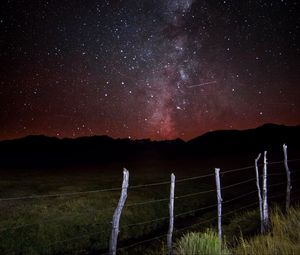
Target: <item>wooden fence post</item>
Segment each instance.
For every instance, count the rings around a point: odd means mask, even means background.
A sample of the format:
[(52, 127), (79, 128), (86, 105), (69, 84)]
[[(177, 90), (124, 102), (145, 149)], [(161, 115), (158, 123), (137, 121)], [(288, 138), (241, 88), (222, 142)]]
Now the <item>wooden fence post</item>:
[(266, 155), (267, 157), (267, 151), (264, 151), (264, 159), (263, 176), (263, 217), (264, 227), (263, 231), (266, 232), (268, 228), (269, 221), (268, 212), (267, 192), (267, 160)]
[(221, 191), (220, 178), (219, 174), (220, 170), (219, 168), (215, 168), (215, 174), (216, 184), (217, 192), (218, 210), (218, 232), (219, 240), (222, 241), (222, 202)]
[(172, 239), (174, 224), (174, 199), (175, 181), (175, 176), (172, 172), (171, 177), (170, 193), (169, 210), (169, 228), (167, 236), (167, 240), (168, 254), (171, 255), (173, 254), (173, 250)]
[(291, 184), (290, 171), (288, 166), (287, 157), (287, 145), (285, 144), (283, 144), (284, 158), (284, 162), (286, 173), (287, 179), (286, 196), (286, 210), (287, 212), (290, 206), (290, 193), (292, 188)]
[(263, 210), (262, 201), (260, 185), (260, 180), (258, 168), (258, 162), (261, 156), (261, 154), (259, 154), (257, 158), (255, 159), (255, 163), (256, 179), (256, 183), (258, 192), (259, 206), (260, 213), (261, 229), (261, 233), (265, 232), (264, 231), (263, 214)]
[(113, 216), (112, 225), (112, 230), (111, 234), (109, 251), (109, 255), (115, 255), (117, 250), (117, 242), (119, 231), (119, 225), (120, 217), (122, 212), (122, 208), (123, 208), (126, 201), (127, 196), (127, 192), (129, 179), (129, 174), (128, 170), (124, 168), (123, 171), (123, 179), (121, 195), (119, 200), (117, 208), (116, 208)]

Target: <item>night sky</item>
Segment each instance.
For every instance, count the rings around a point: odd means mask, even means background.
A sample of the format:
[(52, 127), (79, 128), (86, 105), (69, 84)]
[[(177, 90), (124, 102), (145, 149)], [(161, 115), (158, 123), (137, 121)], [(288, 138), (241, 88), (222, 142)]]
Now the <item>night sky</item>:
[(0, 25), (0, 140), (16, 138), (32, 134), (41, 134), (60, 137), (72, 137), (96, 135), (106, 135), (118, 138), (132, 138), (171, 139), (179, 137), (186, 140), (212, 130), (223, 129), (241, 129), (252, 128), (265, 123), (274, 123), (292, 125), (300, 124), (300, 90), (299, 1), (285, 0), (228, 0), (224, 1), (208, 0), (96, 0), (83, 1), (75, 0), (41, 1), (5, 0), (1, 2)]

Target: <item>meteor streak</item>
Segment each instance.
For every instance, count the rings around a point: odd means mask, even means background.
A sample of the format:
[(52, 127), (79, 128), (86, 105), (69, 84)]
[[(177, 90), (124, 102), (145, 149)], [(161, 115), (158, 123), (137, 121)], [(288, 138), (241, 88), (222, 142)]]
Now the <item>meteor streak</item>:
[(194, 85), (188, 86), (187, 87), (187, 88), (191, 88), (203, 86), (211, 84), (214, 84), (218, 82), (216, 81), (209, 81), (211, 82), (207, 82)]

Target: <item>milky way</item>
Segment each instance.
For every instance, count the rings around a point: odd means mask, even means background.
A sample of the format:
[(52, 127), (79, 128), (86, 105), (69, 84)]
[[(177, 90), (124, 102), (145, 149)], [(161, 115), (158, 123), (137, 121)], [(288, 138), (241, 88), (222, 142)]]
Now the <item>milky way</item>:
[(70, 1), (57, 1), (3, 1), (0, 19), (0, 42), (1, 46), (0, 59), (0, 139), (10, 139), (32, 134), (40, 134), (62, 137), (74, 137), (90, 135), (107, 135), (118, 138), (128, 137), (134, 139), (148, 138), (155, 139), (191, 138), (209, 131), (219, 129), (238, 129), (251, 128), (267, 122), (295, 125), (300, 123), (300, 92), (299, 88), (300, 74), (299, 69), (300, 63), (298, 1), (275, 1), (158, 0)]

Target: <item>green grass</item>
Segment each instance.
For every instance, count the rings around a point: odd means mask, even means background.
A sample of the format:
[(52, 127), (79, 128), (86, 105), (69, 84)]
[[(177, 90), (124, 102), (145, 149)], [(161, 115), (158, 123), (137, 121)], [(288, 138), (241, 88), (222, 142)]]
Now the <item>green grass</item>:
[(273, 211), (270, 218), (271, 222), (271, 226), (270, 232), (265, 235), (258, 235), (254, 237), (246, 239), (242, 237), (240, 239), (240, 244), (234, 249), (234, 253), (238, 255), (248, 255), (252, 254), (265, 255), (272, 254), (289, 255), (293, 255), (300, 254), (300, 207), (291, 208), (287, 214), (283, 214), (278, 208)]
[(196, 233), (192, 232), (185, 235), (177, 241), (175, 250), (175, 254), (180, 255), (203, 255), (201, 254), (210, 255), (228, 255), (229, 251), (226, 246), (222, 245), (216, 233), (211, 230), (209, 230), (203, 233)]
[[(258, 233), (259, 228), (259, 224), (257, 224), (257, 211), (248, 211), (242, 214), (237, 215), (229, 221), (229, 224), (225, 226), (226, 240), (223, 240), (223, 247), (221, 244), (216, 233), (211, 230), (203, 232), (191, 232), (186, 234), (179, 239), (176, 244), (176, 255), (192, 255), (203, 254), (207, 255), (212, 254), (219, 255), (223, 254), (242, 255), (251, 255), (255, 254), (260, 255), (268, 255), (272, 254), (285, 255), (293, 255), (300, 254), (300, 207), (289, 208), (291, 209), (287, 213), (283, 213), (277, 206), (271, 211), (270, 218), (270, 230), (264, 235)], [(226, 237), (230, 235), (230, 240)]]

